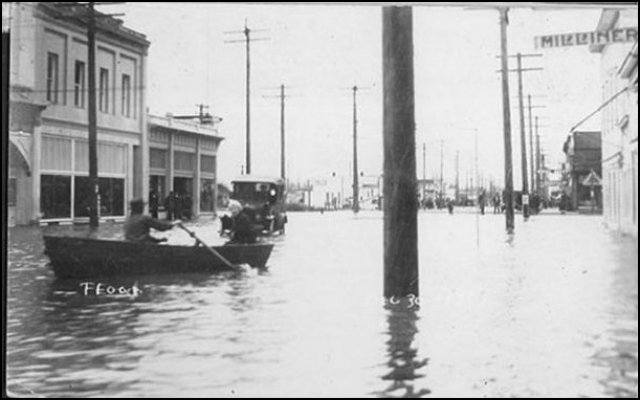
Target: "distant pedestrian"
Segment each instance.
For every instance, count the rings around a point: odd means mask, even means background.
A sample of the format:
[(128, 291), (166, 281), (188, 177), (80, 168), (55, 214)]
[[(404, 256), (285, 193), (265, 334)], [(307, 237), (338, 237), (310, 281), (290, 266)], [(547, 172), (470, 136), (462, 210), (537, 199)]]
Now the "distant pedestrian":
[(153, 218), (157, 219), (158, 217), (159, 198), (158, 194), (155, 190), (151, 190), (149, 196), (149, 210)]
[(176, 217), (176, 194), (172, 191), (170, 191), (168, 195), (165, 199), (165, 207), (167, 211), (167, 220), (171, 221), (172, 220)]
[(447, 199), (446, 204), (449, 214), (453, 215), (454, 206), (453, 201), (451, 199)]
[(501, 213), (501, 209), (500, 204), (501, 206), (501, 201), (499, 195), (495, 195), (492, 200), (493, 206), (493, 212), (494, 214), (498, 214)]

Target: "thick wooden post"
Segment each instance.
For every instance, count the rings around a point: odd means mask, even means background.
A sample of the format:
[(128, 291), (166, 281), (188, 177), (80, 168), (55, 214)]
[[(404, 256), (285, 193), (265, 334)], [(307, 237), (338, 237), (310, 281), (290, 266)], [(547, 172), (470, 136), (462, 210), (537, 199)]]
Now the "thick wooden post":
[(417, 223), (417, 198), (414, 99), (413, 51), (412, 28), (412, 7), (394, 7), (383, 7), (383, 48), (384, 132), (384, 268), (384, 296), (388, 298), (394, 297), (419, 296), (418, 274)]
[[(95, 36), (96, 32), (95, 19), (94, 2), (89, 2), (88, 46), (88, 130), (89, 162), (89, 179), (91, 188), (89, 206), (90, 227), (95, 228), (99, 226), (99, 210), (98, 201), (99, 189), (97, 151), (97, 127), (96, 104), (96, 69)], [(107, 94), (104, 99), (108, 99)]]

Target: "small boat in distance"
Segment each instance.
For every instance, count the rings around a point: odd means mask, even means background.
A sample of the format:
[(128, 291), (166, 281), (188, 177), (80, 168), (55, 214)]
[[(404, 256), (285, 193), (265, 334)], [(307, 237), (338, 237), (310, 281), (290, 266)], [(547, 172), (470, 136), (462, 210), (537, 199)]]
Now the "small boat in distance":
[[(45, 253), (50, 259), (55, 275), (61, 278), (89, 278), (124, 275), (137, 275), (183, 273), (208, 273), (232, 270), (223, 260), (213, 254), (211, 250), (201, 246), (171, 245), (161, 245), (150, 243), (139, 243), (115, 240), (49, 235), (44, 235)], [(266, 243), (232, 244), (211, 247), (232, 264), (247, 264), (254, 268), (265, 268), (274, 244)]]

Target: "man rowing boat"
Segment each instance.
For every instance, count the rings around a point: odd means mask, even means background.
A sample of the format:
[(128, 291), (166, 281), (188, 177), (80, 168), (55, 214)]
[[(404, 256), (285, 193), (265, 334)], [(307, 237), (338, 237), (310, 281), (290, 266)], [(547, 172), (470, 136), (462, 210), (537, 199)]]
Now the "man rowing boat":
[(150, 235), (150, 229), (152, 228), (156, 230), (163, 231), (169, 230), (182, 221), (178, 220), (173, 222), (162, 221), (147, 215), (143, 215), (144, 207), (144, 201), (141, 199), (135, 199), (130, 202), (131, 214), (127, 219), (124, 225), (125, 237), (127, 241), (142, 243), (158, 243), (166, 241), (166, 238), (156, 238)]

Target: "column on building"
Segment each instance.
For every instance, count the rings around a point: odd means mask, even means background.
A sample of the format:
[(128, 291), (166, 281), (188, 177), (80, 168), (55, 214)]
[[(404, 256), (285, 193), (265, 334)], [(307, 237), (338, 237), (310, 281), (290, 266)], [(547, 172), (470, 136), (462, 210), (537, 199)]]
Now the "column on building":
[(166, 131), (150, 127), (149, 134), (149, 195), (153, 193), (157, 196), (158, 202), (158, 206), (160, 213), (166, 212), (167, 197), (172, 189), (172, 170), (171, 165), (172, 155), (171, 142), (171, 135)]
[(178, 196), (177, 205), (179, 217), (186, 219), (193, 217), (194, 211), (193, 199), (195, 190), (197, 190), (196, 179), (196, 139), (195, 135), (181, 132), (175, 132), (173, 140), (173, 156), (174, 160), (173, 167), (173, 191)]
[(217, 144), (215, 140), (204, 135), (200, 136), (198, 153), (200, 167), (199, 186), (199, 199), (198, 210), (200, 214), (216, 213), (217, 184), (216, 176), (217, 160)]

